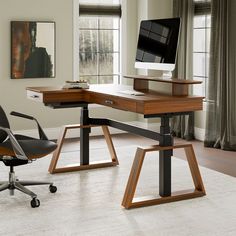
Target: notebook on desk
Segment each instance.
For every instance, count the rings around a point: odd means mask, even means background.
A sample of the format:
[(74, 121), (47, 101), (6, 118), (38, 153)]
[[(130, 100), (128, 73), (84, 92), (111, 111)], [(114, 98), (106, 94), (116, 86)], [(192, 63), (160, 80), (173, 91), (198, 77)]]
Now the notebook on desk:
[(89, 87), (89, 85), (87, 81), (85, 80), (81, 80), (77, 81), (66, 81), (64, 85), (61, 87), (64, 89), (88, 89)]

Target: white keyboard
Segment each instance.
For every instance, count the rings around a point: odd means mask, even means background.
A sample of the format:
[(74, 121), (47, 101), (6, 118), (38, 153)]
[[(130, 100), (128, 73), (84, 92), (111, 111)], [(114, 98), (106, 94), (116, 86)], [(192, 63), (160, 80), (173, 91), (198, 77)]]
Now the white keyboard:
[(120, 91), (118, 92), (124, 94), (128, 95), (141, 96), (146, 95), (142, 92), (141, 92), (134, 90), (123, 90), (125, 91)]

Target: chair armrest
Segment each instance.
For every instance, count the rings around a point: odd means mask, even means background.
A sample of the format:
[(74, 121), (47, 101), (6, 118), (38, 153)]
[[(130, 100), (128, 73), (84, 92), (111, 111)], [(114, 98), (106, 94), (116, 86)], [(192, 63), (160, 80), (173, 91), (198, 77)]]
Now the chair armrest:
[(31, 116), (21, 113), (13, 111), (9, 113), (11, 114), (11, 115), (20, 117), (32, 120), (36, 119), (35, 118)]
[(2, 130), (6, 132), (8, 136), (12, 146), (14, 152), (17, 158), (23, 160), (28, 160), (28, 159), (20, 145), (14, 136), (12, 132), (9, 128), (5, 128), (0, 126), (0, 130)]
[(41, 140), (48, 140), (48, 139), (42, 128), (36, 118), (33, 117), (25, 114), (13, 111), (9, 113), (12, 114), (10, 115), (17, 116), (22, 118), (31, 119), (29, 120), (34, 120), (36, 122), (38, 130), (39, 136)]

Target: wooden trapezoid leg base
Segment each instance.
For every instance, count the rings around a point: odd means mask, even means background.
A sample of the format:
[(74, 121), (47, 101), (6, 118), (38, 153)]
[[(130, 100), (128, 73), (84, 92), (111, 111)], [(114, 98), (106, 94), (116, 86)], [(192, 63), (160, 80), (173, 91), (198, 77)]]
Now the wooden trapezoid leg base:
[[(206, 194), (201, 176), (196, 158), (194, 152), (193, 148), (191, 144), (177, 144), (173, 146), (164, 147), (158, 146), (153, 146), (146, 148), (142, 148), (138, 147), (136, 153), (128, 181), (124, 195), (122, 205), (127, 209), (140, 207), (160, 204), (189, 199), (199, 197), (206, 195)], [(177, 148), (184, 148), (186, 154), (187, 160), (191, 173), (195, 189), (189, 190), (185, 190), (171, 193), (171, 196), (163, 197), (150, 196), (138, 198), (134, 198), (134, 196), (138, 181), (145, 156), (147, 152), (157, 151), (164, 150), (176, 149)]]
[(81, 164), (68, 165), (64, 167), (56, 167), (60, 156), (62, 146), (64, 142), (66, 134), (68, 129), (73, 129), (84, 128), (97, 127), (93, 125), (81, 125), (77, 124), (75, 125), (68, 125), (64, 126), (60, 136), (57, 141), (57, 145), (58, 145), (57, 149), (54, 151), (48, 171), (52, 174), (57, 173), (61, 173), (73, 171), (77, 171), (91, 169), (109, 167), (115, 166), (119, 164), (117, 157), (111, 137), (109, 130), (107, 126), (102, 126), (103, 133), (108, 147), (111, 158), (111, 161), (107, 160), (101, 161), (92, 162), (88, 165), (79, 165)]

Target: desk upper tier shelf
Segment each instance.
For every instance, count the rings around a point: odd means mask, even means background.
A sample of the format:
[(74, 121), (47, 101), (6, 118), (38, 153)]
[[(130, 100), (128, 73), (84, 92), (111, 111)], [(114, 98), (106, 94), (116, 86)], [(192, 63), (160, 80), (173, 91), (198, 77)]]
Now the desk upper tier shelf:
[(190, 80), (166, 78), (157, 77), (153, 76), (135, 75), (125, 75), (122, 77), (130, 79), (134, 79), (134, 81), (133, 86), (134, 90), (144, 90), (148, 89), (148, 82), (151, 81), (164, 83), (168, 83), (172, 85), (172, 95), (175, 96), (185, 96), (189, 95), (189, 85), (197, 84), (201, 84), (202, 82), (203, 81)]

